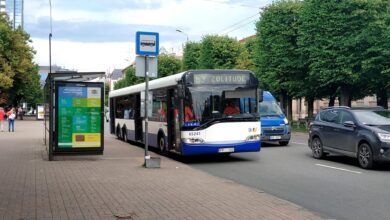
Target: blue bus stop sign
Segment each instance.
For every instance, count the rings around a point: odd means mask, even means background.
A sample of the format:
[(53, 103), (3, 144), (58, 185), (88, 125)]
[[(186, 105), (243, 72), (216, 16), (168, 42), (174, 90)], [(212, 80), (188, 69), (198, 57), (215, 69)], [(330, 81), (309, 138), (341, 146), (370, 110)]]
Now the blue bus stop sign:
[(136, 32), (136, 54), (142, 56), (153, 55), (157, 56), (159, 53), (159, 33), (153, 32), (142, 32), (138, 31), (140, 32)]

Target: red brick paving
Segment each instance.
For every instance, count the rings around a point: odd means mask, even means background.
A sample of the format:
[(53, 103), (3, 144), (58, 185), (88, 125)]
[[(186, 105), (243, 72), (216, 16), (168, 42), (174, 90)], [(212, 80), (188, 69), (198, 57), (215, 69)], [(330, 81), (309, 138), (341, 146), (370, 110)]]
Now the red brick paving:
[(142, 168), (144, 149), (121, 142), (110, 136), (106, 136), (104, 156), (56, 156), (54, 161), (47, 161), (46, 149), (43, 143), (43, 121), (15, 121), (15, 133), (0, 132), (0, 219), (143, 219), (265, 219), (269, 220), (290, 219), (303, 219), (312, 220), (321, 218), (294, 204), (248, 187), (243, 186), (231, 181), (215, 177), (176, 161), (161, 156), (161, 169), (146, 169)]

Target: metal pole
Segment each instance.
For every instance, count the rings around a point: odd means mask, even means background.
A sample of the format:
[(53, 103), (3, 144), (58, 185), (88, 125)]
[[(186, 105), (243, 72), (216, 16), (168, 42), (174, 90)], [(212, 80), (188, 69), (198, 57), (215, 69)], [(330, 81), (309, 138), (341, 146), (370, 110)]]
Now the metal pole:
[(149, 93), (148, 89), (149, 85), (148, 66), (148, 56), (145, 56), (145, 133), (144, 137), (145, 137), (144, 141), (145, 145), (145, 166), (146, 164), (146, 159), (148, 155), (148, 99)]
[(54, 131), (53, 120), (54, 120), (53, 115), (54, 108), (53, 107), (53, 95), (54, 85), (52, 73), (51, 56), (51, 49), (52, 29), (52, 13), (51, 0), (49, 0), (50, 12), (50, 25), (49, 44), (49, 74), (50, 86), (49, 90), (50, 94), (49, 109), (49, 124), (50, 122), (49, 129), (49, 161), (52, 161), (53, 159), (53, 142), (54, 134), (53, 129)]

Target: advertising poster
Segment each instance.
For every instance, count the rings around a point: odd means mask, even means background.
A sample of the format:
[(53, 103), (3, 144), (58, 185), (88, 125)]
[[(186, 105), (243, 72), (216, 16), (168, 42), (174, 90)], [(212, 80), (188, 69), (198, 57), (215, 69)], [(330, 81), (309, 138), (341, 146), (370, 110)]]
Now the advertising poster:
[(45, 115), (45, 113), (44, 106), (42, 105), (37, 105), (37, 119), (39, 120), (43, 120)]
[(101, 87), (58, 86), (58, 148), (92, 148), (101, 147), (101, 109), (102, 105), (101, 100)]

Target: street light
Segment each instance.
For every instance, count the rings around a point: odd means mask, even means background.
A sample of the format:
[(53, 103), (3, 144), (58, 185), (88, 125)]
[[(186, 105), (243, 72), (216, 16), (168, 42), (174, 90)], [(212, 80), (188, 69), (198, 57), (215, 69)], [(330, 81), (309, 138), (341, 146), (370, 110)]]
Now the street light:
[(188, 43), (189, 39), (188, 34), (184, 32), (179, 29), (176, 29), (176, 31), (181, 33), (185, 35), (186, 36), (186, 40)]

